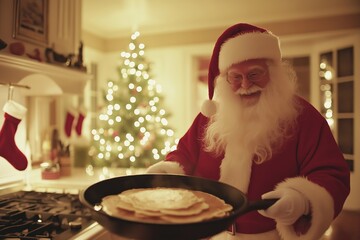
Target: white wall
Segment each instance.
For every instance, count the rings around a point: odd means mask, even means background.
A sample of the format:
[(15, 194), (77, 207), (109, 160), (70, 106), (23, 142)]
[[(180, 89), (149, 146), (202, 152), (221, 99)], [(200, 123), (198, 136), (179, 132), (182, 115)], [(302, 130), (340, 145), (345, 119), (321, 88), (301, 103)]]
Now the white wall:
[(211, 55), (212, 47), (211, 45), (194, 45), (188, 46), (148, 50), (148, 55), (153, 63), (153, 69), (154, 77), (163, 87), (163, 91), (168, 109), (172, 112), (173, 116), (169, 121), (174, 127), (176, 131), (177, 137), (181, 137), (185, 133), (200, 110), (199, 102), (198, 98), (203, 97), (198, 95), (198, 82), (196, 78), (196, 63), (194, 60), (194, 56)]

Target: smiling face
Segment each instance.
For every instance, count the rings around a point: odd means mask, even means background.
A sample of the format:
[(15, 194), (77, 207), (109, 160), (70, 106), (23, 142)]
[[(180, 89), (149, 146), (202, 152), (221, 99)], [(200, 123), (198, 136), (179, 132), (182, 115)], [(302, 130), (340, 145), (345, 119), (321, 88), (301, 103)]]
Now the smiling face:
[(257, 162), (265, 161), (270, 155), (280, 147), (284, 138), (293, 128), (299, 109), (295, 100), (296, 82), (296, 76), (292, 67), (285, 62), (278, 63), (270, 60), (262, 60), (258, 59), (239, 63), (231, 67), (223, 72), (216, 78), (214, 92), (214, 99), (217, 103), (216, 108), (216, 112), (211, 118), (205, 136), (206, 151), (213, 152), (220, 155), (229, 147), (233, 146), (236, 153), (240, 148), (244, 152), (239, 155), (246, 156), (245, 152), (250, 155), (257, 154)]
[(270, 80), (268, 69), (267, 60), (265, 59), (253, 59), (245, 61), (233, 65), (227, 70), (226, 75), (226, 79), (231, 88), (233, 92), (239, 96), (246, 106), (251, 106), (257, 103), (260, 97), (263, 90), (267, 85)]

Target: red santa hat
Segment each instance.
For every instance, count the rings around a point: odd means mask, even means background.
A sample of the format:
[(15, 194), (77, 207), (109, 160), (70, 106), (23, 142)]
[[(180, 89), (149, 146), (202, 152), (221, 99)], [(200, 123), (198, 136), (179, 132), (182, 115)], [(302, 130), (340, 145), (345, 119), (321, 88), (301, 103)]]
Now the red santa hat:
[(271, 59), (280, 63), (281, 57), (280, 43), (278, 37), (273, 34), (269, 31), (265, 29), (248, 24), (242, 23), (238, 24), (234, 25), (224, 31), (215, 44), (210, 62), (208, 74), (208, 92), (209, 100), (204, 101), (201, 111), (205, 116), (209, 117), (216, 112), (216, 105), (212, 99), (214, 94), (214, 82), (218, 75), (226, 70), (232, 65), (246, 60), (255, 59)]

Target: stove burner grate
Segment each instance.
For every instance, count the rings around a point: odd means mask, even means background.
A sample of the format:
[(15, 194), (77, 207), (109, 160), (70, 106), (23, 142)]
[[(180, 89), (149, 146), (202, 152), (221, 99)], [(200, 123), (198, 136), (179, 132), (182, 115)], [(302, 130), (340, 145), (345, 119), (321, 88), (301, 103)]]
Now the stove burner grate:
[[(44, 239), (57, 240), (68, 239), (72, 236), (76, 235), (80, 231), (94, 222), (91, 218), (91, 213), (87, 208), (83, 207), (78, 198), (78, 195), (70, 194), (28, 191), (18, 192), (0, 196), (0, 239), (11, 239), (32, 240), (37, 239), (46, 240)], [(76, 229), (71, 227), (77, 225)]]

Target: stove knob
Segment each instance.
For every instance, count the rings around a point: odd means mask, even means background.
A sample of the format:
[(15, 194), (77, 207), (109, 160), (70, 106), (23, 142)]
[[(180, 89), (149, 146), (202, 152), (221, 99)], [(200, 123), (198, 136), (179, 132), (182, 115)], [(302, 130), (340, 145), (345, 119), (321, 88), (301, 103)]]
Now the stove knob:
[(82, 222), (81, 218), (79, 218), (73, 221), (71, 221), (70, 220), (69, 225), (72, 230), (80, 229), (82, 226)]

